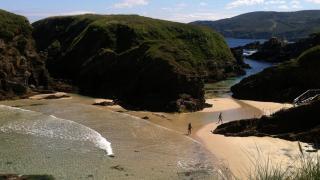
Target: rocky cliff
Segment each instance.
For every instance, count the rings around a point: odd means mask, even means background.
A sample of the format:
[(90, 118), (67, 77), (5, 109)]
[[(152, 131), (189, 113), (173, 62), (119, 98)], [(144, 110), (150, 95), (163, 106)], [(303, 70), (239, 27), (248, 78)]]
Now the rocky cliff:
[(277, 38), (272, 38), (268, 41), (262, 44), (257, 46), (257, 48), (258, 52), (250, 56), (249, 58), (257, 60), (259, 60), (271, 62), (277, 62), (275, 63), (287, 61), (296, 58), (302, 53), (308, 49), (317, 45), (320, 45), (320, 33), (316, 33), (315, 34), (311, 34), (308, 38), (302, 39), (294, 43), (289, 43), (284, 41)]
[(141, 109), (173, 111), (193, 111), (201, 109), (205, 106), (203, 87), (203, 80), (214, 81), (239, 74), (244, 72), (233, 56), (222, 36), (210, 29), (138, 16), (114, 15), (110, 16), (96, 15), (81, 15), (79, 16), (57, 17), (45, 19), (34, 23), (34, 35), (39, 51), (47, 52), (47, 68), (54, 78), (71, 79), (79, 88), (81, 93), (92, 96), (117, 99), (128, 107), (137, 107)]
[(320, 70), (320, 46), (315, 46), (302, 53), (297, 59), (285, 62), (273, 67), (266, 69), (262, 72), (244, 79), (240, 83), (236, 85), (231, 88), (234, 97), (242, 99), (246, 99), (266, 101), (285, 102), (292, 102), (298, 96), (304, 92), (310, 89), (320, 89)]
[(1, 10), (0, 11), (0, 100), (5, 99), (23, 96), (32, 90), (47, 88), (49, 77), (45, 67), (44, 62), (38, 54), (32, 36), (32, 28), (27, 19), (23, 17)]

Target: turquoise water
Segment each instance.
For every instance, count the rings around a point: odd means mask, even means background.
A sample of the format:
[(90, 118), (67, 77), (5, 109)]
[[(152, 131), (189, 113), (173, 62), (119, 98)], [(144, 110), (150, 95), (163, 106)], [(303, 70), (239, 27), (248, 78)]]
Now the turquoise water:
[[(225, 80), (214, 83), (205, 84), (206, 98), (219, 97), (228, 97), (232, 95), (230, 89), (232, 86), (238, 83), (243, 79), (251, 75), (258, 73), (262, 71), (266, 68), (273, 66), (273, 64), (271, 63), (260, 61), (256, 61), (251, 59), (245, 58), (244, 61), (251, 66), (251, 69), (246, 69), (246, 75), (241, 76), (237, 77), (229, 78)], [(241, 46), (257, 41), (258, 41), (262, 42), (266, 40), (256, 39), (258, 40), (252, 39), (239, 39), (227, 38), (226, 40), (229, 46), (230, 47), (234, 47)]]

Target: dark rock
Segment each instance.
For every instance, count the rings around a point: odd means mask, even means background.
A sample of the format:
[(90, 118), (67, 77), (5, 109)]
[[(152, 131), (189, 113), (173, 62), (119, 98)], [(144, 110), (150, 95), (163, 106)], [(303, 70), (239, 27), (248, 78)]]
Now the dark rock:
[(103, 102), (98, 102), (93, 104), (93, 105), (104, 106), (112, 106), (116, 105), (116, 103), (112, 101), (101, 101)]
[(272, 62), (277, 62), (275, 63), (289, 61), (292, 59), (296, 58), (302, 53), (308, 49), (315, 46), (320, 45), (320, 33), (315, 33), (317, 34), (311, 34), (308, 38), (302, 39), (294, 43), (289, 43), (280, 39), (276, 38), (273, 38), (257, 47), (258, 51), (258, 52), (250, 56), (249, 57), (249, 58), (257, 60)]
[(147, 120), (150, 119), (148, 116), (143, 116), (145, 117), (143, 117), (141, 118)]
[(244, 62), (243, 49), (242, 47), (238, 47), (236, 48), (231, 48), (231, 51), (237, 61), (237, 64), (246, 69), (247, 69), (251, 68), (249, 64), (247, 64)]
[[(68, 79), (78, 87), (81, 94), (108, 99), (119, 99), (121, 105), (126, 108), (159, 111), (196, 111), (205, 107), (204, 98), (204, 81), (214, 81), (245, 73), (243, 69), (233, 57), (222, 36), (209, 29), (195, 26), (152, 19), (146, 17), (117, 15), (112, 16), (94, 15), (83, 15), (77, 16), (49, 18), (33, 23), (34, 29), (33, 34), (40, 52), (47, 57), (47, 66), (52, 76), (58, 79)], [(188, 94), (189, 98), (181, 98), (180, 94)], [(145, 27), (141, 30), (141, 24)]]
[(286, 102), (293, 102), (294, 99), (306, 91), (310, 89), (320, 89), (320, 70), (319, 72), (320, 64), (320, 45), (310, 49), (303, 53), (300, 57), (295, 60), (289, 61), (278, 65), (274, 67), (268, 68), (263, 71), (262, 72), (244, 79), (240, 83), (235, 85), (231, 89), (235, 98), (244, 99), (256, 100), (263, 101)]
[(250, 59), (261, 60), (269, 62), (279, 62), (284, 61), (285, 56), (283, 50), (284, 48), (287, 44), (283, 41), (281, 39), (275, 38), (271, 38), (270, 40), (264, 43), (258, 48), (258, 52), (254, 53), (253, 55), (249, 56)]
[[(18, 97), (22, 97), (29, 92), (26, 83), (35, 85), (36, 87), (41, 86), (48, 87), (49, 83), (49, 76), (45, 66), (44, 62), (37, 53), (32, 35), (32, 28), (26, 18), (4, 11), (0, 10), (0, 53), (0, 100)], [(25, 76), (27, 72), (28, 76)]]
[(320, 140), (320, 121), (318, 121), (318, 114), (320, 107), (320, 99), (310, 104), (292, 108), (285, 110), (280, 111), (274, 114), (269, 117), (265, 116), (258, 119), (252, 119), (235, 121), (223, 124), (217, 127), (217, 128), (213, 133), (226, 135), (227, 136), (271, 136), (293, 141), (300, 141), (309, 143), (313, 143), (317, 144)]

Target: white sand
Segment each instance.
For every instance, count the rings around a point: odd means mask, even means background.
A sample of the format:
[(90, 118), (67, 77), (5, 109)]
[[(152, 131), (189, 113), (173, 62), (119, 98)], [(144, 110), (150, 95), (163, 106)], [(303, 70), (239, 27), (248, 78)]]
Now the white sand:
[(216, 98), (212, 99), (208, 99), (207, 98), (206, 103), (214, 105), (210, 108), (207, 108), (201, 111), (202, 112), (221, 112), (223, 111), (236, 109), (241, 108), (241, 105), (237, 103), (234, 99), (230, 98)]
[[(276, 165), (281, 165), (285, 167), (295, 164), (300, 156), (300, 152), (298, 146), (298, 142), (292, 142), (275, 138), (267, 137), (226, 137), (222, 135), (217, 135), (210, 132), (212, 129), (218, 126), (214, 123), (205, 126), (196, 132), (196, 136), (207, 148), (213, 154), (224, 162), (229, 167), (236, 177), (243, 179), (247, 179), (249, 172), (254, 170), (255, 166), (254, 162), (267, 163), (269, 158), (271, 164)], [(266, 115), (271, 114), (283, 108), (291, 107), (291, 104), (283, 104), (267, 102), (241, 101), (242, 102), (259, 109), (262, 111), (260, 115)], [(234, 104), (228, 100), (221, 100), (215, 102), (222, 102), (221, 105), (226, 105), (227, 107), (236, 108), (231, 104)], [(302, 147), (306, 148), (307, 144), (302, 143)], [(219, 111), (222, 109), (218, 109), (215, 111)]]

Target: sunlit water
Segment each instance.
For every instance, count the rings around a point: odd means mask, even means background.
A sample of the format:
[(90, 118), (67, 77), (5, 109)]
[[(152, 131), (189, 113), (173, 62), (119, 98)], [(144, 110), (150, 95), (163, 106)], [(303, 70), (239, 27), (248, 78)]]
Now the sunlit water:
[[(206, 98), (219, 97), (227, 97), (231, 96), (231, 93), (230, 88), (234, 85), (238, 83), (243, 79), (251, 75), (258, 73), (267, 68), (273, 66), (273, 64), (271, 63), (260, 61), (256, 61), (251, 59), (245, 58), (244, 61), (251, 66), (251, 69), (246, 69), (246, 75), (237, 77), (229, 78), (225, 80), (214, 83), (210, 83), (205, 85), (206, 94)], [(241, 46), (257, 41), (263, 42), (265, 40), (244, 39), (239, 39), (227, 38), (226, 40), (229, 46), (230, 47), (234, 47)]]

